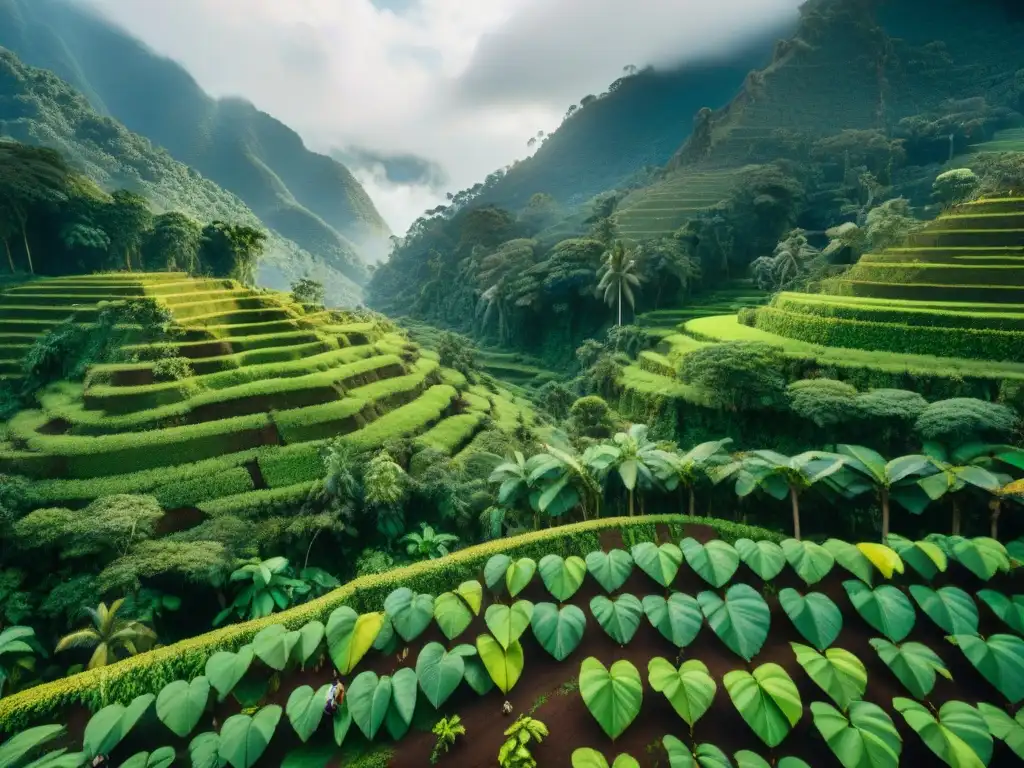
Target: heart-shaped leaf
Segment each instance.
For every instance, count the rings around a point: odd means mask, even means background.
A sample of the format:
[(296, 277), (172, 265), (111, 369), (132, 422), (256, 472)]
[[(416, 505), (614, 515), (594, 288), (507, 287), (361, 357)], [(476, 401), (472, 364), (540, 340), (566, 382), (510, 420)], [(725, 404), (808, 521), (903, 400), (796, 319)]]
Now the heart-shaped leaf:
[(395, 653), (400, 639), (395, 631), (389, 618), (384, 613), (381, 628), (373, 643), (372, 648), (386, 655), (390, 655)]
[(164, 687), (156, 698), (156, 711), (158, 718), (176, 735), (184, 739), (196, 727), (207, 705), (211, 687), (209, 680), (204, 676), (199, 676), (191, 681), (177, 680)]
[(998, 571), (1010, 571), (1010, 563), (1009, 556), (1004, 546), (996, 540), (988, 537), (978, 537), (971, 539), (959, 537), (950, 537), (951, 552), (954, 558), (979, 578), (986, 581), (992, 578)]
[(952, 676), (939, 656), (927, 646), (916, 642), (907, 642), (898, 646), (878, 637), (869, 641), (881, 659), (915, 698), (924, 700), (934, 687), (937, 673), (952, 681)]
[(669, 661), (660, 657), (655, 657), (648, 662), (648, 680), (653, 690), (665, 695), (676, 712), (692, 730), (696, 723), (710, 708), (717, 690), (717, 686), (706, 665), (695, 659), (686, 660), (678, 669)]
[[(176, 758), (175, 750), (170, 747), (163, 747), (151, 752), (143, 752), (135, 754), (122, 763), (120, 768), (169, 768), (174, 762)], [(55, 762), (44, 758), (31, 764), (31, 768), (56, 768), (62, 763), (58, 762), (61, 758), (72, 758), (72, 755), (61, 755)], [(80, 762), (67, 762), (63, 764), (80, 766), (85, 764), (85, 759), (83, 755)]]
[[(571, 754), (572, 768), (609, 768), (609, 764), (602, 753), (590, 748), (578, 748)], [(631, 756), (627, 754), (620, 754), (614, 760), (610, 768), (640, 768), (639, 763)]]
[(352, 717), (349, 709), (347, 696), (342, 701), (335, 713), (332, 721), (334, 739), (337, 746), (341, 747), (352, 725)]
[(822, 546), (833, 556), (836, 563), (870, 587), (874, 576), (874, 568), (871, 562), (858, 547), (853, 544), (835, 538), (825, 541)]
[(544, 649), (558, 661), (562, 661), (577, 648), (583, 637), (586, 621), (583, 611), (575, 605), (567, 605), (560, 608), (552, 603), (539, 603), (535, 605), (531, 623), (533, 634)]
[(434, 613), (434, 598), (428, 594), (417, 594), (404, 586), (391, 592), (384, 601), (384, 610), (391, 621), (394, 629), (403, 640), (410, 642), (420, 635), (429, 626)]
[(640, 600), (633, 595), (626, 593), (618, 596), (614, 601), (602, 595), (595, 596), (590, 603), (590, 609), (598, 623), (611, 638), (621, 645), (627, 644), (634, 636), (640, 624), (643, 613), (643, 608)]
[(251, 646), (245, 646), (234, 653), (228, 652), (217, 652), (208, 659), (205, 666), (205, 675), (218, 694), (219, 701), (223, 701), (232, 691), (248, 670), (255, 657)]
[(915, 624), (916, 616), (909, 598), (893, 585), (881, 585), (874, 589), (869, 588), (859, 581), (843, 581), (844, 588), (859, 615), (872, 627), (883, 634), (894, 643), (899, 643), (909, 635)]
[(737, 550), (727, 543), (720, 540), (713, 540), (704, 545), (689, 536), (680, 542), (680, 548), (689, 567), (697, 573), (702, 579), (713, 587), (718, 588), (724, 586), (734, 575), (739, 565), (740, 559)]
[(779, 593), (779, 603), (796, 628), (805, 639), (821, 652), (834, 643), (842, 628), (842, 616), (840, 610), (828, 596), (822, 593), (813, 593), (803, 596), (792, 588), (784, 588)]
[(534, 608), (533, 604), (525, 600), (520, 600), (510, 606), (495, 604), (489, 605), (485, 613), (485, 623), (495, 638), (503, 648), (507, 649), (520, 638), (524, 631), (529, 627)]
[(994, 590), (984, 589), (978, 592), (977, 596), (988, 605), (995, 615), (999, 618), (1010, 628), (1019, 635), (1024, 635), (1024, 595), (1007, 596)]
[(350, 674), (373, 644), (384, 623), (385, 614), (381, 613), (358, 614), (352, 609), (345, 605), (334, 610), (329, 617), (326, 629), (327, 643), (330, 654), (336, 668), (343, 675)]
[(910, 594), (927, 616), (947, 634), (977, 634), (979, 621), (978, 611), (971, 597), (965, 592), (957, 587), (949, 586), (935, 590), (923, 585), (914, 584), (909, 587)]
[(518, 559), (511, 563), (506, 572), (505, 580), (507, 589), (510, 596), (514, 597), (527, 587), (532, 579), (537, 569), (537, 563), (533, 559), (526, 557)]
[(325, 635), (325, 627), (322, 622), (314, 620), (309, 622), (299, 629), (299, 640), (294, 650), (293, 655), (300, 665), (305, 665), (316, 653)]
[(803, 706), (796, 686), (782, 667), (773, 663), (759, 665), (752, 673), (745, 670), (735, 670), (724, 675), (723, 682), (738, 712), (764, 743), (771, 748), (778, 746), (803, 715)]
[(906, 571), (903, 560), (895, 550), (885, 545), (871, 542), (857, 543), (857, 548), (886, 579), (891, 579), (895, 573), (902, 574)]
[(768, 635), (770, 624), (770, 609), (760, 594), (747, 584), (734, 584), (727, 592), (724, 600), (713, 592), (701, 592), (697, 597), (701, 609), (711, 629), (732, 651), (749, 662), (761, 649)]
[(675, 544), (668, 542), (660, 545), (656, 545), (650, 542), (642, 542), (634, 546), (631, 553), (634, 561), (639, 567), (660, 585), (666, 587), (670, 586), (677, 574), (682, 563), (683, 558), (681, 550)]
[(588, 554), (585, 560), (588, 571), (607, 593), (611, 593), (621, 588), (631, 574), (633, 566), (633, 558), (627, 551), (619, 549), (613, 549), (607, 553), (600, 551), (595, 551)]
[(514, 642), (506, 649), (489, 635), (481, 635), (477, 637), (476, 646), (480, 660), (495, 684), (503, 694), (507, 694), (516, 684), (522, 673), (524, 666), (524, 656), (522, 646), (518, 641)]
[(345, 697), (353, 722), (368, 740), (373, 740), (383, 724), (391, 701), (392, 691), (391, 678), (387, 676), (379, 677), (373, 671), (367, 670), (357, 675), (351, 683)]
[(226, 761), (221, 758), (219, 752), (219, 734), (212, 732), (204, 732), (196, 736), (189, 744), (188, 750), (190, 763), (192, 768), (224, 768)]
[[(734, 754), (737, 768), (772, 768), (771, 764), (761, 756), (753, 752), (746, 750), (741, 750)], [(774, 768), (810, 768), (809, 764), (798, 758), (787, 756), (780, 759)]]
[(993, 741), (984, 718), (974, 707), (959, 701), (949, 701), (942, 705), (936, 718), (931, 711), (917, 702), (901, 697), (893, 698), (893, 707), (901, 713), (908, 724), (936, 756), (952, 768), (981, 768), (990, 762), (993, 749)]
[(83, 749), (90, 758), (100, 755), (108, 755), (128, 734), (157, 698), (152, 694), (144, 694), (136, 697), (127, 707), (118, 703), (107, 705), (92, 716), (85, 727), (83, 735)]
[(1009, 634), (996, 634), (984, 639), (975, 635), (959, 634), (953, 636), (952, 640), (958, 645), (971, 663), (982, 675), (991, 684), (1014, 705), (1024, 699), (1024, 639)]
[(540, 559), (539, 570), (543, 581), (550, 594), (559, 602), (564, 602), (568, 600), (578, 591), (582, 584), (587, 570), (585, 561), (580, 557), (574, 555), (564, 559), (558, 555), (550, 554)]
[(722, 750), (712, 744), (699, 744), (692, 752), (686, 744), (674, 736), (666, 734), (661, 741), (668, 755), (669, 761), (669, 768), (733, 768), (733, 764)]
[(218, 750), (219, 757), (234, 768), (251, 768), (264, 753), (272, 738), (282, 715), (281, 706), (271, 705), (259, 710), (255, 715), (237, 714), (225, 719), (219, 735)]
[(330, 685), (324, 685), (319, 690), (315, 690), (310, 686), (304, 685), (295, 689), (288, 698), (285, 710), (287, 716), (293, 728), (303, 743), (307, 742), (320, 725), (325, 709), (325, 703), (330, 690)]
[(948, 563), (948, 557), (944, 550), (934, 542), (928, 541), (913, 541), (891, 533), (888, 538), (889, 546), (899, 555), (903, 562), (911, 567), (926, 580), (930, 581), (936, 574), (947, 571)]
[(455, 591), (466, 603), (474, 615), (479, 615), (482, 603), (483, 589), (480, 583), (474, 580), (470, 580), (462, 583)]
[(1024, 759), (1024, 709), (1019, 710), (1014, 718), (1003, 710), (988, 703), (980, 703), (977, 708), (984, 718), (991, 734), (994, 738), (1003, 741), (1019, 758)]
[(696, 599), (689, 595), (674, 591), (667, 599), (659, 595), (649, 595), (644, 597), (642, 603), (644, 612), (652, 625), (668, 640), (680, 648), (684, 648), (693, 642), (703, 623), (703, 615)]
[(470, 608), (461, 597), (452, 592), (446, 592), (435, 598), (433, 610), (435, 619), (442, 632), (449, 641), (453, 640), (464, 632), (472, 622), (473, 616)]
[(849, 706), (849, 718), (831, 705), (821, 702), (813, 702), (810, 706), (814, 724), (838, 760), (846, 768), (897, 768), (902, 750), (902, 740), (894, 724), (886, 712), (872, 702), (856, 701)]
[(496, 686), (478, 653), (474, 656), (464, 658), (465, 666), (464, 679), (471, 689), (480, 696), (485, 695)]
[(260, 631), (253, 639), (253, 650), (257, 657), (271, 668), (278, 671), (283, 671), (292, 655), (301, 638), (301, 634), (297, 631), (288, 631), (283, 625), (272, 625)]
[(813, 585), (828, 575), (834, 565), (835, 560), (832, 554), (821, 545), (808, 541), (800, 541), (793, 539), (787, 539), (782, 542), (781, 546), (786, 559), (797, 574), (807, 585)]
[(642, 702), (643, 692), (642, 680), (635, 666), (627, 660), (618, 660), (608, 669), (595, 658), (590, 657), (582, 661), (579, 678), (580, 692), (586, 706), (603, 730), (613, 741), (620, 736), (639, 714)]
[(484, 572), (485, 582), (488, 588), (493, 590), (504, 585), (507, 571), (512, 562), (511, 558), (506, 554), (500, 553), (490, 557), (485, 565)]
[(440, 709), (457, 688), (464, 676), (465, 662), (462, 653), (447, 652), (440, 643), (432, 642), (423, 647), (417, 659), (415, 670), (420, 687), (427, 699), (436, 709)]
[(837, 648), (830, 648), (822, 654), (811, 647), (796, 643), (791, 643), (798, 662), (812, 680), (845, 712), (853, 702), (862, 699), (867, 685), (867, 672), (863, 663), (853, 653)]
[(417, 698), (417, 675), (411, 668), (401, 668), (391, 677), (391, 700), (385, 718), (385, 723), (388, 733), (393, 740), (399, 740), (409, 731), (415, 711)]
[(20, 765), (22, 760), (30, 753), (38, 749), (43, 745), (62, 735), (66, 732), (66, 726), (54, 724), (33, 727), (13, 735), (0, 745), (0, 765), (9, 768)]
[(764, 581), (771, 581), (782, 571), (786, 563), (785, 555), (781, 547), (776, 543), (765, 540), (755, 542), (749, 539), (744, 538), (736, 541), (734, 547), (739, 555), (742, 562)]

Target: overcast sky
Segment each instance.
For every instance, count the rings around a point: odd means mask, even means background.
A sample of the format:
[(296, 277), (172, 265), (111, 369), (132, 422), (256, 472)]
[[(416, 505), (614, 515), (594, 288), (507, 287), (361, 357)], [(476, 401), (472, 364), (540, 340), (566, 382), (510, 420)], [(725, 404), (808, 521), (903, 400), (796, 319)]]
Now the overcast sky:
[[(161, 53), (180, 61), (211, 95), (241, 95), (298, 131), (312, 148), (325, 152), (334, 147), (356, 146), (385, 153), (412, 153), (441, 164), (454, 191), (470, 185), (491, 171), (527, 154), (525, 141), (539, 130), (554, 130), (568, 106), (587, 94), (602, 92), (627, 64), (670, 65), (730, 48), (755, 31), (791, 18), (802, 0), (410, 0), (78, 0), (103, 12)], [(443, 196), (443, 189), (389, 185), (382, 176), (362, 172), (359, 177), (396, 233)]]

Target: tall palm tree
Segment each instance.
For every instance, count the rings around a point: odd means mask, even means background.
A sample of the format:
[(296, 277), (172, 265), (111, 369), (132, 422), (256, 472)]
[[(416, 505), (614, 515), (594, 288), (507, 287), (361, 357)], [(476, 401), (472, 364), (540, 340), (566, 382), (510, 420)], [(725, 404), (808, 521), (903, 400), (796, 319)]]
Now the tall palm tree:
[(655, 455), (656, 475), (668, 492), (680, 488), (686, 488), (689, 498), (688, 511), (691, 518), (695, 513), (695, 485), (714, 468), (729, 462), (730, 458), (722, 449), (732, 441), (731, 437), (716, 441), (709, 441), (696, 446), (686, 453), (675, 451), (658, 451)]
[(937, 443), (927, 443), (924, 449), (936, 471), (927, 477), (920, 479), (918, 483), (932, 501), (937, 501), (948, 495), (951, 499), (952, 513), (952, 535), (959, 535), (962, 527), (961, 511), (958, 494), (971, 487), (995, 494), (1010, 479), (989, 470), (996, 452), (1001, 452), (1006, 446), (993, 446), (976, 443), (966, 444), (950, 451)]
[(602, 477), (613, 470), (617, 473), (628, 494), (628, 514), (633, 517), (635, 492), (638, 487), (642, 489), (654, 486), (657, 482), (654, 470), (659, 466), (660, 452), (655, 443), (649, 439), (647, 426), (642, 424), (632, 424), (627, 431), (616, 433), (611, 440), (590, 447), (584, 454), (584, 462)]
[(583, 458), (575, 453), (569, 445), (556, 445), (552, 442), (543, 445), (543, 451), (529, 458), (527, 465), (530, 471), (528, 479), (533, 488), (530, 494), (530, 503), (535, 510), (553, 517), (559, 517), (577, 507), (581, 508), (584, 520), (588, 517), (588, 509), (599, 510), (601, 489)]
[(639, 266), (632, 252), (626, 248), (621, 240), (616, 240), (609, 250), (604, 253), (602, 265), (598, 271), (599, 280), (598, 291), (610, 307), (618, 302), (618, 325), (622, 325), (622, 301), (624, 295), (631, 308), (635, 306), (634, 288), (640, 286)]
[(156, 636), (153, 630), (137, 621), (117, 617), (124, 602), (124, 598), (114, 601), (109, 607), (101, 602), (97, 608), (86, 607), (93, 625), (64, 636), (57, 645), (55, 651), (60, 652), (73, 648), (95, 648), (88, 664), (89, 670), (116, 662), (121, 655), (128, 656), (136, 655), (155, 641)]
[(851, 496), (873, 488), (878, 497), (882, 512), (882, 542), (886, 543), (890, 528), (890, 500), (895, 500), (912, 513), (919, 514), (931, 499), (921, 493), (917, 480), (920, 476), (934, 472), (930, 458), (924, 454), (902, 456), (887, 462), (880, 454), (867, 447), (842, 444), (837, 447), (838, 453), (846, 457), (845, 464), (853, 473), (851, 481), (840, 478), (840, 486)]

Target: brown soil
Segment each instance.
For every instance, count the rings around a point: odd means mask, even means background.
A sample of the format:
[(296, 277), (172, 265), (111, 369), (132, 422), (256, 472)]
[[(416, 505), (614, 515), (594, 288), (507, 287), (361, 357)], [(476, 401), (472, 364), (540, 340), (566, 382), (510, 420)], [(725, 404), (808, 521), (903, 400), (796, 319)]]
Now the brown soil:
[(262, 473), (257, 460), (253, 460), (245, 463), (243, 466), (249, 473), (253, 483), (253, 488), (256, 490), (268, 489), (268, 486), (262, 474)]
[(168, 510), (167, 509), (155, 526), (155, 537), (161, 537), (196, 527), (207, 519), (207, 515), (196, 507), (182, 507)]
[(143, 368), (139, 369), (127, 369), (114, 371), (111, 380), (111, 385), (121, 387), (139, 386), (152, 385), (155, 381), (152, 368)]

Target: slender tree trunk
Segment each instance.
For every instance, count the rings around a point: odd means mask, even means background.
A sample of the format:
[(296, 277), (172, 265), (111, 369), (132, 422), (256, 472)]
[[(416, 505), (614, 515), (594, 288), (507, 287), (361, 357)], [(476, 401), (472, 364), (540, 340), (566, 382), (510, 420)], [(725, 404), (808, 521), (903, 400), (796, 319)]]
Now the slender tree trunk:
[(34, 275), (34, 266), (27, 236), (26, 222), (23, 219), (22, 224), (23, 241), (25, 250), (30, 273)]
[(887, 543), (890, 525), (890, 517), (889, 492), (887, 488), (881, 488), (881, 494), (882, 520), (882, 544)]
[(11, 273), (14, 274), (16, 271), (8, 239), (5, 236), (4, 241), (5, 249)]
[(618, 288), (618, 325), (621, 326), (622, 322), (622, 286), (620, 281)]
[(308, 546), (304, 562), (303, 569), (307, 568), (312, 548), (317, 538), (323, 530), (323, 528), (319, 528), (315, 533), (312, 538)]
[(632, 490), (627, 489), (628, 497), (628, 513), (629, 517), (634, 517), (634, 494)]
[(688, 487), (689, 495), (689, 516), (694, 518), (695, 514), (695, 495), (694, 490), (692, 486)]
[(990, 520), (990, 538), (998, 540), (998, 521), (1001, 513), (1002, 499), (996, 499), (993, 505)]
[(790, 491), (792, 510), (793, 524), (794, 538), (799, 541), (801, 538), (800, 521), (798, 501), (798, 496), (795, 488), (791, 486)]
[(959, 504), (954, 496), (952, 503), (952, 510), (953, 514), (952, 519), (952, 535), (960, 535), (961, 529), (961, 516)]

